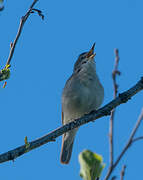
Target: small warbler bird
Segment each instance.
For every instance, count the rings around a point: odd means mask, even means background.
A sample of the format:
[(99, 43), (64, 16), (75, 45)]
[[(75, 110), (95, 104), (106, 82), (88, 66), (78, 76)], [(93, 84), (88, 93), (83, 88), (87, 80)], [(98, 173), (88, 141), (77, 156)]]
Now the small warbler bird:
[[(62, 97), (62, 124), (64, 125), (75, 120), (76, 119), (81, 117), (88, 113), (89, 113), (93, 110), (97, 110), (99, 108), (103, 101), (104, 95), (104, 91), (103, 87), (100, 82), (96, 72), (96, 64), (94, 60), (95, 55), (97, 54), (94, 52), (95, 42), (90, 50), (90, 51), (80, 54), (74, 66), (73, 73), (69, 79), (67, 81), (63, 90)], [(79, 128), (74, 128), (76, 129), (71, 130), (63, 135), (62, 144), (61, 155), (60, 159), (62, 164), (68, 164), (70, 160), (75, 136), (78, 129)]]

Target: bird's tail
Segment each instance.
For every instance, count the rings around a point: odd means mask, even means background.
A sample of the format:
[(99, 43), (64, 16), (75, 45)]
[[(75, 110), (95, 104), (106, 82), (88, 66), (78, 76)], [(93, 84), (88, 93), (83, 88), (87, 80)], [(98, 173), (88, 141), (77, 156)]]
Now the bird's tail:
[(70, 160), (72, 152), (73, 145), (75, 136), (77, 130), (75, 129), (73, 130), (72, 130), (68, 132), (63, 135), (62, 144), (61, 153), (60, 160), (62, 164), (68, 164)]

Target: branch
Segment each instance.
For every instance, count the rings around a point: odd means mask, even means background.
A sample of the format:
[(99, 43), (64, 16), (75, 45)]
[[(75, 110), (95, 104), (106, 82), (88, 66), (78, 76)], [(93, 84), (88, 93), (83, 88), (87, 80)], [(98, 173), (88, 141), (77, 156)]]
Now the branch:
[(9, 65), (13, 56), (16, 45), (20, 36), (24, 25), (32, 10), (32, 9), (37, 2), (39, 0), (34, 0), (32, 4), (29, 9), (25, 15), (21, 17), (20, 23), (16, 37), (13, 43), (11, 43), (10, 47), (10, 51), (8, 59), (6, 65)]
[[(114, 108), (111, 112), (110, 120), (109, 129), (109, 146), (110, 158), (110, 162), (109, 169), (113, 167), (112, 166), (114, 161), (114, 148), (113, 139), (114, 135), (113, 137), (114, 131), (114, 120), (115, 110)], [(118, 86), (116, 80), (117, 75), (118, 75), (122, 74), (118, 71), (119, 59), (119, 53), (118, 49), (115, 49), (115, 62), (114, 69), (112, 73), (113, 84), (114, 92), (114, 100), (117, 96), (118, 90)]]
[(123, 180), (125, 173), (126, 165), (123, 165), (121, 172), (121, 180)]
[(132, 141), (132, 143), (135, 142), (139, 140), (143, 140), (143, 136), (139, 136), (141, 137), (134, 138)]
[(137, 131), (137, 129), (138, 129), (140, 124), (143, 119), (143, 107), (140, 114), (140, 115), (132, 131), (127, 143), (120, 154), (117, 158), (117, 159), (113, 165), (111, 169), (110, 168), (104, 180), (108, 180), (111, 174), (121, 159), (125, 153), (133, 143), (134, 141), (135, 143), (134, 137)]
[[(107, 115), (110, 115), (111, 111), (118, 106), (123, 103), (125, 103), (133, 96), (140, 91), (143, 90), (143, 76), (140, 81), (139, 81), (132, 87), (118, 96), (117, 98), (113, 100), (103, 107), (96, 111), (93, 111), (88, 114), (87, 114), (80, 118), (61, 127), (42, 137), (38, 139), (31, 142), (28, 142), (26, 141), (25, 145), (19, 147), (13, 150), (7, 152), (0, 155), (0, 163), (7, 162), (5, 161), (13, 160), (18, 157), (34, 149), (51, 141), (53, 141), (58, 137), (67, 132), (82, 125), (90, 122), (100, 118)], [(118, 162), (116, 161), (116, 166)]]
[[(10, 74), (7, 73), (10, 73), (6, 71), (8, 70), (6, 69), (10, 70), (8, 68), (10, 67), (10, 63), (14, 53), (16, 45), (20, 36), (24, 25), (26, 21), (30, 14), (36, 11), (36, 12), (38, 11), (39, 16), (41, 16), (43, 20), (44, 16), (43, 16), (41, 11), (36, 9), (37, 10), (33, 9), (34, 5), (38, 2), (38, 0), (34, 0), (26, 14), (23, 16), (21, 18), (17, 34), (15, 39), (13, 43), (12, 41), (10, 44), (10, 51), (9, 56), (6, 63), (5, 68), (0, 71), (0, 81), (2, 81), (6, 79), (8, 79)], [(2, 73), (5, 72), (6, 72), (8, 75), (7, 76), (4, 74)]]

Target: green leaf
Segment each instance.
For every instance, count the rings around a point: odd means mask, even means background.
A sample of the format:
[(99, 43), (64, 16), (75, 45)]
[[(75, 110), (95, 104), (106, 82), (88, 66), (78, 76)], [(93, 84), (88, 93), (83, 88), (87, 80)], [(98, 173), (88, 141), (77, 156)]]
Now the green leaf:
[(10, 71), (9, 67), (11, 67), (7, 65), (5, 68), (0, 71), (0, 81), (2, 81), (8, 79), (10, 76)]
[(93, 151), (87, 150), (85, 150), (79, 154), (80, 171), (80, 176), (85, 180), (95, 180), (95, 179), (100, 177), (102, 171), (105, 166), (104, 162), (103, 164), (103, 159), (101, 155), (91, 152)]

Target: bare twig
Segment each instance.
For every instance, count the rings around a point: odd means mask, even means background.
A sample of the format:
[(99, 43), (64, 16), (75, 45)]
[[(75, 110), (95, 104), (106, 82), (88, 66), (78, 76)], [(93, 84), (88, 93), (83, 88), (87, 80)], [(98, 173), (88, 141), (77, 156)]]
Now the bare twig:
[(123, 165), (120, 176), (121, 176), (121, 180), (123, 180), (125, 173), (126, 165)]
[(143, 136), (139, 136), (141, 137), (134, 138), (132, 141), (132, 143), (135, 142), (139, 140), (143, 140)]
[[(109, 154), (110, 159), (110, 163), (109, 167), (111, 170), (114, 160), (114, 146), (113, 139), (114, 135), (113, 137), (114, 131), (114, 120), (115, 110), (114, 108), (111, 112), (111, 114), (109, 124), (109, 150), (110, 156)], [(117, 75), (120, 75), (120, 72), (118, 71), (119, 57), (119, 53), (118, 49), (115, 49), (115, 62), (114, 69), (112, 73), (113, 84), (114, 92), (114, 96), (113, 94), (114, 100), (117, 96), (118, 90), (118, 86), (116, 80)]]
[(118, 157), (117, 158), (117, 159), (113, 165), (111, 169), (109, 169), (107, 174), (104, 180), (108, 180), (111, 174), (121, 159), (125, 153), (133, 143), (134, 142), (135, 142), (133, 138), (134, 138), (135, 135), (140, 124), (143, 119), (143, 109), (142, 107), (141, 113), (134, 127), (128, 140), (126, 145), (124, 147), (122, 151)]
[[(118, 106), (123, 103), (125, 103), (133, 96), (140, 91), (143, 90), (143, 78), (142, 76), (141, 80), (136, 83), (133, 87), (119, 95), (116, 99), (113, 100), (103, 107), (96, 111), (97, 110), (90, 112), (92, 113), (87, 114), (82, 117), (59, 128), (46, 135), (45, 136), (31, 142), (28, 142), (28, 147), (26, 147), (26, 145), (21, 146), (13, 150), (7, 152), (0, 155), (0, 163), (7, 162), (5, 161), (13, 160), (18, 157), (42, 145), (54, 140), (58, 137), (67, 132), (82, 125), (91, 122), (89, 121), (93, 121), (107, 115), (110, 115), (111, 111)], [(113, 167), (114, 169), (120, 159), (117, 159)], [(111, 171), (109, 175), (108, 173), (108, 177), (109, 177), (111, 173)], [(120, 158), (123, 156), (119, 157)]]
[(122, 73), (118, 70), (119, 62), (119, 50), (117, 49), (115, 49), (115, 62), (114, 69), (112, 73), (113, 84), (114, 88), (114, 98), (115, 98), (118, 92), (118, 86), (116, 80), (117, 75), (120, 75)]
[(41, 10), (32, 8), (31, 14), (32, 13), (37, 12), (40, 17), (44, 20), (44, 15), (43, 15)]
[(24, 25), (27, 19), (31, 13), (32, 9), (37, 2), (39, 0), (34, 0), (26, 14), (22, 17), (21, 18), (20, 23), (16, 37), (13, 43), (10, 44), (10, 50), (9, 57), (8, 57), (6, 65), (9, 65), (13, 56), (16, 45), (20, 36)]
[(44, 19), (44, 17), (42, 13), (43, 12), (37, 9), (33, 9), (34, 6), (38, 0), (34, 0), (26, 14), (22, 17), (21, 18), (20, 23), (16, 37), (13, 43), (12, 41), (10, 44), (10, 51), (9, 56), (6, 63), (5, 67), (1, 70), (0, 71), (0, 81), (2, 81), (8, 79), (10, 76), (10, 72), (9, 67), (10, 69), (10, 63), (14, 53), (16, 45), (20, 36), (24, 25), (27, 19), (31, 13), (38, 12), (39, 16), (43, 17), (41, 18)]

